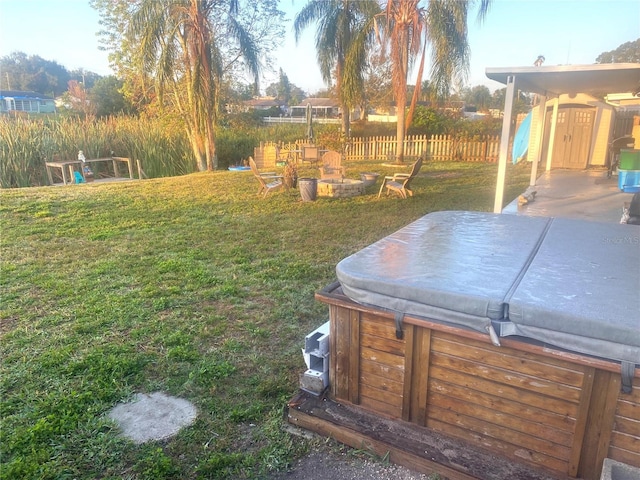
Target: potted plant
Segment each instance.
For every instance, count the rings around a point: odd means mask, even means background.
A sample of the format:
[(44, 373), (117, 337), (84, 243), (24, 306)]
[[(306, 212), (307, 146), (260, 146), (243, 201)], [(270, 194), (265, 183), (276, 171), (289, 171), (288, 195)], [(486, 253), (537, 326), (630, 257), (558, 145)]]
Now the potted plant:
[(284, 168), (283, 177), (284, 182), (287, 188), (296, 188), (297, 184), (298, 174), (297, 166), (294, 162), (290, 160), (291, 161), (287, 161)]

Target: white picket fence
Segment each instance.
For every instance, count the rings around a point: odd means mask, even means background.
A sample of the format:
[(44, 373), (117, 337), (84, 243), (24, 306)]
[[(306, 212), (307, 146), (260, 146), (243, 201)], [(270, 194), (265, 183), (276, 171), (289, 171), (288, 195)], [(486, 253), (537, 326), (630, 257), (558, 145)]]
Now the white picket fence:
[[(409, 160), (418, 158), (426, 153), (432, 161), (498, 162), (500, 136), (479, 136), (471, 138), (463, 138), (450, 135), (417, 135), (405, 137), (405, 159)], [(396, 149), (396, 136), (375, 136), (373, 137), (356, 137), (352, 138), (346, 150), (346, 161), (370, 160), (394, 161)], [(254, 149), (254, 159), (259, 168), (272, 168), (278, 161), (293, 158), (299, 159), (303, 144), (307, 144), (306, 139), (284, 144), (278, 144), (271, 142), (261, 142), (259, 146)]]
[[(416, 158), (426, 153), (430, 156), (431, 161), (497, 162), (498, 159), (500, 136), (479, 136), (472, 138), (462, 138), (449, 135), (416, 135), (406, 137), (404, 145), (405, 157), (410, 158)], [(376, 137), (364, 137), (352, 138), (347, 153), (347, 160), (381, 160), (394, 158), (396, 150), (396, 136), (378, 136)]]
[[(280, 117), (263, 117), (262, 119), (263, 123), (274, 124), (290, 123), (303, 124), (307, 122), (306, 117), (293, 117), (284, 116)], [(337, 118), (329, 118), (315, 117), (314, 115), (313, 122), (315, 124), (341, 124), (341, 119)]]

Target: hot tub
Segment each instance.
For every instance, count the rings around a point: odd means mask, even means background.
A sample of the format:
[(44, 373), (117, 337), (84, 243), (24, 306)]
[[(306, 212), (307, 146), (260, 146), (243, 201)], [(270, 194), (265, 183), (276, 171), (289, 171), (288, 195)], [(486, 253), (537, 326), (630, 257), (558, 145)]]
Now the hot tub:
[(487, 451), (566, 477), (597, 479), (605, 457), (640, 467), (640, 368), (640, 281), (640, 227), (572, 220), (465, 212), (440, 212), (430, 214), (338, 263), (336, 270), (339, 283), (317, 294), (317, 299), (330, 305), (330, 396), (333, 400), (468, 441)]

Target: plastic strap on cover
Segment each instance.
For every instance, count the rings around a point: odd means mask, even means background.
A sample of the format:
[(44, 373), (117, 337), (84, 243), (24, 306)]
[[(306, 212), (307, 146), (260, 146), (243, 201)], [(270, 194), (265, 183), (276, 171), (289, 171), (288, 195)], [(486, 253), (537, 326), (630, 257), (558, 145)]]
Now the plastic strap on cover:
[(622, 392), (627, 394), (632, 393), (633, 383), (633, 379), (635, 372), (635, 364), (631, 362), (625, 361), (621, 361), (621, 388)]
[(492, 344), (498, 347), (500, 347), (501, 346), (499, 337), (494, 328), (492, 324), (491, 324), (486, 327), (486, 328), (489, 334)]
[(404, 334), (403, 331), (402, 326), (404, 315), (404, 313), (400, 312), (396, 312), (395, 314), (396, 336), (397, 339), (403, 339)]

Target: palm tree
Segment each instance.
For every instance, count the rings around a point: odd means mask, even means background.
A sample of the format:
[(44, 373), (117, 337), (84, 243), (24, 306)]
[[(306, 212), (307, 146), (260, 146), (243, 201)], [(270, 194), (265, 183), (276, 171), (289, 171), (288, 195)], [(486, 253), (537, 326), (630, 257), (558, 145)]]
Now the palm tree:
[[(387, 0), (385, 11), (378, 16), (385, 33), (386, 45), (389, 50), (392, 63), (392, 80), (398, 113), (397, 132), (396, 163), (404, 163), (404, 141), (407, 129), (411, 122), (416, 103), (420, 93), (427, 46), (431, 45), (431, 84), (435, 92), (440, 95), (446, 95), (453, 79), (462, 80), (467, 74), (469, 62), (469, 50), (467, 38), (467, 13), (474, 0)], [(409, 70), (419, 56), (420, 62), (416, 83), (409, 111), (405, 118), (405, 109), (407, 98), (407, 83)], [(483, 19), (492, 0), (480, 0), (479, 19)]]
[(141, 0), (131, 17), (127, 33), (130, 43), (139, 45), (139, 52), (144, 73), (155, 75), (157, 95), (161, 102), (168, 100), (180, 113), (185, 121), (186, 129), (199, 170), (217, 168), (215, 129), (223, 72), (221, 47), (217, 42), (217, 38), (223, 38), (221, 32), (216, 32), (215, 27), (224, 28), (225, 42), (235, 41), (244, 58), (246, 66), (257, 82), (259, 71), (258, 50), (250, 36), (235, 19), (238, 7), (238, 0), (173, 0), (169, 2), (160, 2), (156, 0)]
[(336, 91), (342, 110), (342, 131), (348, 138), (350, 131), (350, 110), (360, 102), (364, 89), (363, 73), (369, 47), (373, 42), (373, 18), (380, 10), (377, 2), (369, 0), (311, 0), (296, 16), (294, 22), (296, 42), (305, 28), (314, 23), (318, 24), (316, 32), (316, 44), (317, 58), (323, 80), (329, 86), (335, 75)]

